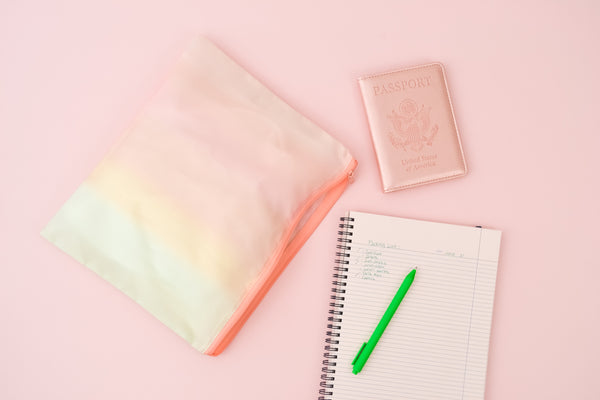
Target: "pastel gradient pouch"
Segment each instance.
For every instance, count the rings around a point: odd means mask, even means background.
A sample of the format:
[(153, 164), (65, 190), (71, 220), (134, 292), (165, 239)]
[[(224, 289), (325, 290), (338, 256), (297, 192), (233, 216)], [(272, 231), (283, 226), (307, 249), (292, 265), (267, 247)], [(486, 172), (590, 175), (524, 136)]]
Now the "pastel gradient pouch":
[(346, 148), (271, 92), (206, 39), (198, 38), (186, 51), (164, 84), (114, 147), (42, 231), (43, 236), (125, 293), (204, 354), (217, 355), (228, 345), (279, 275), (346, 188), (356, 163)]

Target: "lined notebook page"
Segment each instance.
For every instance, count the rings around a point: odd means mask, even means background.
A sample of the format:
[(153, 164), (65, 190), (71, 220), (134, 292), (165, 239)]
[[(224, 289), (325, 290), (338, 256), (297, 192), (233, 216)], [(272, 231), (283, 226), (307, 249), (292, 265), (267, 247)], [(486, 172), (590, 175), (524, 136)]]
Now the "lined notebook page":
[[(351, 399), (472, 400), (484, 398), (487, 357), (501, 231), (428, 222), (351, 212), (348, 216), (354, 219), (353, 224), (349, 254), (348, 275), (340, 334), (334, 378), (331, 398), (336, 400)], [(414, 282), (363, 369), (358, 375), (353, 375), (351, 363), (362, 343), (367, 341), (406, 275), (416, 266), (417, 270)]]

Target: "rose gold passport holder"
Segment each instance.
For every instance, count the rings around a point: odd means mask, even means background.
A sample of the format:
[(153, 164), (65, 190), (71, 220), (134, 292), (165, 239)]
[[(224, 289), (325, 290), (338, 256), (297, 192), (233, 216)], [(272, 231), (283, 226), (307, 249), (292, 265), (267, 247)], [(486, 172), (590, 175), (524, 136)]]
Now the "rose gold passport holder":
[(410, 187), (466, 175), (467, 169), (448, 91), (444, 69), (439, 62), (360, 78), (359, 82), (381, 175), (384, 193)]

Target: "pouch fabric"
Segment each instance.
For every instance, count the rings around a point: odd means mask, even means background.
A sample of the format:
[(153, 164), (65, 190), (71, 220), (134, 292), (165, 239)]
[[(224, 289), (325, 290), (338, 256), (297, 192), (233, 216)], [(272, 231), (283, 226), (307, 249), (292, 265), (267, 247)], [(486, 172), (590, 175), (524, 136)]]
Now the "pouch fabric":
[(345, 147), (276, 96), (205, 38), (197, 38), (183, 55), (163, 85), (107, 155), (41, 232), (44, 237), (118, 288), (203, 353), (216, 356), (228, 345), (279, 275), (346, 188), (356, 162)]

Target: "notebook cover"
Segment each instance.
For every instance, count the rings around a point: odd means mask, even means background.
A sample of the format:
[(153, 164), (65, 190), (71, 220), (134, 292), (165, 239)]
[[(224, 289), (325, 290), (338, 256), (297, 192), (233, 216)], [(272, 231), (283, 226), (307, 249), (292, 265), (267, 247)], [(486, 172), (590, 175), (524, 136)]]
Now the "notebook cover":
[(359, 82), (381, 175), (384, 193), (423, 184), (458, 177), (466, 174), (467, 169), (442, 64), (433, 63), (425, 65), (359, 78)]
[[(333, 272), (319, 392), (321, 400), (355, 400), (443, 399), (484, 400), (488, 353), (501, 239), (501, 230), (417, 220), (351, 211), (340, 219)], [(412, 284), (359, 373), (354, 374), (354, 359), (361, 350), (363, 343), (368, 342), (405, 278), (414, 268), (416, 273)]]

